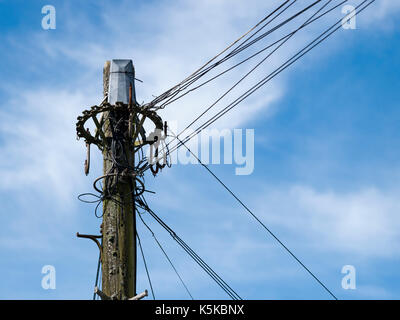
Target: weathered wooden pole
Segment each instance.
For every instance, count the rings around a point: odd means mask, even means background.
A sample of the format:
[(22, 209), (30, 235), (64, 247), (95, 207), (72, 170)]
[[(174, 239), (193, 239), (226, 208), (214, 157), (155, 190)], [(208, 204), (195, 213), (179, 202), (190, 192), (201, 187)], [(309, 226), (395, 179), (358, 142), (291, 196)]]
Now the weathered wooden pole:
[[(113, 299), (128, 299), (136, 296), (136, 226), (135, 201), (134, 196), (136, 188), (135, 180), (131, 174), (135, 164), (134, 150), (129, 139), (124, 139), (129, 121), (129, 113), (127, 109), (126, 112), (117, 112), (111, 111), (103, 113), (104, 123), (103, 128), (106, 141), (103, 152), (103, 171), (104, 177), (102, 181), (103, 187), (103, 216), (102, 231), (103, 237), (102, 260), (102, 292)], [(131, 60), (113, 60), (105, 63), (103, 74), (104, 94), (110, 104), (118, 102), (128, 104), (135, 101), (134, 68)]]

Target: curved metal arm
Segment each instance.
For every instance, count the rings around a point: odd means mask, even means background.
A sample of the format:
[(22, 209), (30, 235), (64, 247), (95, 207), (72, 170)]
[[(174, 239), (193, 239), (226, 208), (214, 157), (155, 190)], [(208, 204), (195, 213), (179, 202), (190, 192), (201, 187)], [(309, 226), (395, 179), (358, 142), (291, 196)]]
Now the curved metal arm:
[(100, 257), (101, 259), (102, 251), (102, 247), (100, 243), (97, 239), (102, 238), (102, 235), (93, 235), (81, 234), (78, 232), (76, 233), (77, 237), (81, 238), (85, 238), (90, 239), (96, 243), (100, 251)]

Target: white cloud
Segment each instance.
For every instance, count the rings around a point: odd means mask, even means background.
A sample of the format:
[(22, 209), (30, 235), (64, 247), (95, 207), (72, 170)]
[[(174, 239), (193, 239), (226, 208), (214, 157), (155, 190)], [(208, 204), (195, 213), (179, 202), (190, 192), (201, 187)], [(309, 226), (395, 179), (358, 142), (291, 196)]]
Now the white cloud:
[(382, 287), (371, 285), (360, 285), (362, 286), (358, 286), (356, 292), (360, 295), (361, 299), (383, 299), (385, 300), (396, 299), (396, 295)]
[[(267, 226), (297, 256), (331, 288), (343, 299), (345, 294), (339, 292), (341, 277), (341, 267), (349, 263), (355, 265), (360, 275), (357, 281), (357, 291), (347, 298), (391, 298), (393, 293), (376, 283), (373, 278), (362, 276), (369, 273), (370, 265), (396, 256), (400, 245), (400, 226), (398, 196), (398, 189), (379, 190), (373, 186), (349, 191), (319, 190), (311, 186), (303, 185), (272, 186), (267, 184), (253, 186), (251, 192), (226, 182), (239, 197)], [(157, 200), (149, 199), (150, 206), (155, 206), (155, 211), (212, 266), (235, 288), (243, 286), (243, 290), (247, 290), (249, 284), (259, 285), (266, 284), (275, 285), (281, 281), (283, 286), (293, 283), (313, 284), (309, 276), (266, 231), (262, 229), (244, 209), (219, 186), (195, 184), (186, 189), (169, 178), (164, 176), (157, 184), (170, 186), (158, 191)], [(185, 278), (195, 288), (200, 288), (195, 274)], [(253, 295), (259, 298), (265, 296), (265, 292), (258, 292)], [(313, 289), (309, 294), (319, 294), (318, 289)], [(196, 230), (196, 234), (191, 234), (189, 230)]]
[[(0, 236), (0, 247), (15, 250), (33, 250), (37, 252), (56, 251), (58, 246), (65, 244), (66, 239), (71, 239), (82, 221), (78, 209), (79, 202), (76, 198), (78, 194), (92, 190), (91, 182), (93, 175), (86, 177), (83, 171), (83, 165), (86, 154), (84, 141), (77, 141), (75, 127), (76, 119), (83, 107), (88, 105), (93, 96), (85, 96), (77, 91), (41, 89), (37, 91), (28, 90), (12, 94), (13, 98), (5, 102), (0, 114), (0, 176), (0, 194), (8, 196), (7, 209), (12, 208), (12, 213), (3, 218), (7, 233)], [(97, 150), (92, 147), (92, 171), (98, 171), (101, 164)], [(87, 206), (87, 212), (92, 214), (93, 206)]]
[(68, 202), (71, 195), (82, 182), (82, 164), (85, 156), (84, 143), (76, 141), (75, 124), (77, 115), (88, 100), (79, 92), (74, 92), (51, 90), (41, 90), (37, 91), (28, 91), (18, 94), (7, 103), (7, 108), (0, 111), (0, 131), (4, 140), (0, 146), (0, 174), (2, 178), (0, 182), (0, 189), (21, 191), (27, 188), (34, 193), (49, 195), (49, 191), (58, 200)]
[(378, 0), (372, 5), (366, 13), (369, 22), (373, 24), (376, 23), (382, 23), (383, 25), (391, 22), (390, 20), (397, 14), (399, 13), (400, 9), (400, 2), (395, 0)]
[(400, 221), (398, 214), (400, 207), (398, 203), (396, 190), (382, 191), (372, 187), (350, 192), (318, 191), (308, 186), (293, 186), (288, 188), (265, 190), (262, 196), (262, 208), (258, 206), (256, 212), (265, 212), (269, 214), (263, 217), (265, 221), (271, 223), (276, 227), (287, 229), (295, 237), (304, 241), (304, 245), (308, 245), (321, 250), (329, 250), (336, 252), (351, 253), (356, 258), (363, 258), (379, 256), (389, 256), (397, 252), (400, 244)]

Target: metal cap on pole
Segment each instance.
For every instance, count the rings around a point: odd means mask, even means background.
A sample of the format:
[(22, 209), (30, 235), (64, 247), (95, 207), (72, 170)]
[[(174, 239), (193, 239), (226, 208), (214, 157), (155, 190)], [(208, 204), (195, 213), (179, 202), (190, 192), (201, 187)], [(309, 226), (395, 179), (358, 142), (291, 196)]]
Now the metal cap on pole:
[(136, 101), (134, 82), (135, 77), (135, 73), (133, 65), (132, 60), (120, 59), (112, 59), (110, 66), (109, 82), (108, 97), (108, 101), (110, 104), (114, 104), (117, 102), (129, 103), (129, 89), (132, 85), (133, 101)]

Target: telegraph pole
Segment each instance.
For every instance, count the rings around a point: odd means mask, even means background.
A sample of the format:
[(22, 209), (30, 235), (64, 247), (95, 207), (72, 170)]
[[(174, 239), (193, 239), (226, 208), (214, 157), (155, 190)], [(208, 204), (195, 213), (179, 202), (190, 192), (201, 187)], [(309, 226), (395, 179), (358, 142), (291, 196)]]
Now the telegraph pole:
[[(139, 105), (136, 100), (135, 89), (135, 73), (132, 61), (117, 59), (106, 62), (103, 71), (103, 101), (99, 106), (95, 105), (88, 110), (84, 110), (81, 115), (77, 117), (76, 129), (78, 139), (84, 137), (87, 149), (87, 158), (85, 162), (85, 174), (89, 174), (90, 162), (90, 144), (96, 145), (102, 152), (103, 158), (103, 174), (94, 181), (93, 187), (100, 194), (86, 193), (78, 197), (81, 201), (98, 204), (95, 210), (96, 217), (99, 204), (103, 204), (102, 216), (101, 235), (76, 234), (79, 237), (94, 240), (100, 250), (100, 259), (102, 275), (102, 286), (101, 291), (97, 286), (99, 270), (96, 279), (95, 294), (99, 295), (102, 299), (135, 300), (143, 298), (148, 294), (147, 290), (137, 295), (136, 280), (137, 267), (136, 224), (136, 202), (143, 208), (145, 202), (141, 198), (145, 190), (143, 178), (145, 171), (150, 168), (154, 175), (166, 165), (156, 163), (144, 156), (142, 147), (156, 145), (156, 154), (162, 131), (166, 131), (166, 126), (156, 112), (145, 106)], [(146, 120), (154, 125), (154, 132), (147, 137), (144, 128), (144, 124)], [(88, 120), (93, 121), (96, 129), (93, 135), (85, 126)], [(86, 195), (94, 196), (97, 200), (89, 201), (80, 198)], [(138, 161), (135, 163), (136, 152)]]
[[(109, 297), (115, 299), (127, 299), (136, 296), (136, 217), (134, 196), (136, 191), (135, 179), (129, 176), (121, 176), (121, 168), (135, 168), (135, 154), (129, 139), (120, 139), (116, 145), (115, 140), (126, 134), (120, 130), (128, 130), (129, 115), (127, 111), (118, 113), (109, 111), (103, 114), (103, 130), (106, 141), (114, 141), (106, 144), (103, 150), (103, 192), (104, 196), (103, 203), (103, 213), (102, 234), (103, 238), (102, 255), (102, 291)], [(108, 102), (113, 105), (118, 101), (130, 106), (135, 103), (134, 68), (131, 60), (113, 60), (105, 63), (103, 75), (104, 94)], [(126, 124), (117, 129), (115, 125), (122, 122)], [(106, 194), (111, 192), (114, 194)]]

